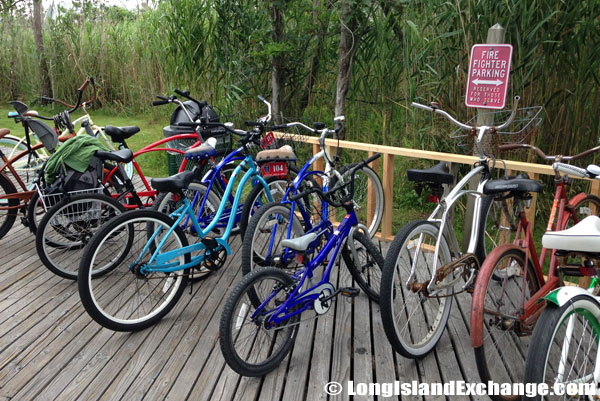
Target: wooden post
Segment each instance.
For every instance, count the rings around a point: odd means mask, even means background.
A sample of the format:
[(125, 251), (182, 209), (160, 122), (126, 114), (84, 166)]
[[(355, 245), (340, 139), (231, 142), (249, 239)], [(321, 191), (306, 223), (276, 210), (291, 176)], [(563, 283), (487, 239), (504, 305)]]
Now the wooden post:
[[(337, 221), (336, 210), (337, 209), (333, 207), (329, 207), (329, 212), (330, 210), (329, 217), (331, 222), (335, 224)], [(327, 145), (326, 146), (327, 151), (332, 158), (333, 159), (337, 151), (337, 146)], [(330, 189), (332, 188), (328, 188), (328, 190)]]
[(393, 238), (392, 230), (393, 210), (393, 193), (394, 171), (394, 156), (391, 154), (383, 154), (383, 175), (384, 203), (385, 201), (382, 225), (382, 240), (388, 240)]
[[(369, 181), (367, 195), (367, 228), (371, 225), (375, 212), (376, 202), (375, 191), (373, 185), (371, 181)], [(379, 175), (379, 159), (378, 159), (370, 163), (370, 167)], [(369, 157), (373, 156), (377, 152), (371, 151), (368, 152)]]
[[(535, 225), (534, 226), (535, 220), (535, 216), (537, 197), (538, 193), (532, 193), (532, 197), (530, 206), (526, 211), (526, 215), (527, 219), (529, 222), (531, 231), (533, 233)], [(530, 178), (534, 180), (538, 180), (540, 174), (534, 173), (532, 174), (531, 174)]]
[[(464, 227), (462, 244), (463, 250), (467, 250), (469, 243), (473, 217), (474, 201), (475, 200), (473, 196), (469, 196), (467, 200), (467, 207), (464, 220)], [(497, 23), (488, 30), (486, 43), (493, 44), (504, 43), (505, 29), (499, 24)], [(491, 114), (489, 109), (484, 109), (478, 108), (477, 122), (477, 126), (493, 126), (494, 122), (493, 112)], [(475, 176), (469, 184), (469, 188), (473, 190), (476, 189), (480, 176)], [(484, 136), (484, 140), (482, 145), (484, 149), (486, 148), (485, 144), (489, 143)], [(473, 148), (473, 154), (478, 156), (478, 151)]]

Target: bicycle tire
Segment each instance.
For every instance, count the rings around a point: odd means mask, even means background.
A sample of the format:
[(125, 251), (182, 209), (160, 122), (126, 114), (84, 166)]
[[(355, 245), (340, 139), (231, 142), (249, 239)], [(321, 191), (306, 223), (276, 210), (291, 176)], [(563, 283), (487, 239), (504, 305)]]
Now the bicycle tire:
[[(177, 227), (168, 238), (161, 237), (159, 233), (167, 233), (174, 222), (167, 216), (154, 210), (134, 210), (115, 217), (102, 227), (84, 249), (84, 256), (79, 267), (78, 280), (79, 293), (85, 309), (94, 320), (103, 326), (116, 331), (138, 331), (151, 326), (164, 317), (176, 304), (183, 293), (189, 269), (172, 273), (144, 273), (141, 269), (148, 261), (149, 255), (144, 256), (144, 263), (135, 263), (143, 250), (148, 248), (147, 225), (153, 225), (159, 234), (153, 238), (155, 245), (165, 238), (162, 251), (176, 250), (188, 245), (185, 234)], [(104, 266), (111, 265), (110, 269), (104, 270), (101, 277), (92, 280), (92, 273), (97, 263)], [(175, 256), (181, 264), (191, 262), (190, 253)], [(103, 260), (103, 255), (108, 261)]]
[[(358, 220), (366, 225), (371, 239), (375, 236), (382, 220), (385, 201), (383, 187), (381, 180), (377, 173), (370, 166), (364, 166), (356, 171), (355, 180), (355, 195), (353, 199)], [(375, 202), (372, 216), (368, 216), (368, 199), (367, 197), (369, 184), (372, 186), (375, 197)], [(344, 181), (348, 176), (351, 169), (358, 164), (354, 163), (345, 166), (339, 171)], [(331, 180), (329, 189), (333, 189), (338, 184), (338, 178), (335, 174)], [(364, 174), (364, 179), (359, 178)], [(341, 212), (345, 215), (345, 209)]]
[(27, 211), (27, 225), (32, 234), (36, 234), (40, 222), (46, 212), (44, 206), (39, 197), (39, 193), (36, 191), (28, 202)]
[[(407, 288), (406, 281), (410, 276), (410, 272), (414, 258), (411, 253), (416, 246), (415, 242), (423, 235), (422, 248), (431, 253), (437, 241), (439, 229), (436, 225), (424, 220), (418, 220), (407, 224), (397, 233), (386, 255), (381, 283), (380, 308), (384, 330), (389, 341), (395, 351), (408, 358), (417, 359), (424, 357), (433, 349), (441, 337), (446, 326), (449, 317), (452, 301), (450, 294), (453, 288), (449, 287), (439, 298), (429, 297), (411, 289)], [(415, 266), (415, 281), (419, 283), (428, 283), (431, 278), (431, 269), (426, 256), (421, 255), (420, 260), (424, 260), (426, 265)], [(450, 250), (443, 235), (440, 247), (438, 269), (451, 261)], [(407, 322), (396, 322), (405, 317)]]
[[(77, 269), (82, 256), (81, 251), (103, 224), (115, 216), (125, 212), (125, 207), (111, 197), (101, 194), (89, 193), (63, 199), (49, 209), (40, 222), (39, 229), (36, 235), (36, 248), (39, 258), (47, 268), (55, 274), (66, 279), (77, 280)], [(96, 278), (100, 273), (93, 273), (91, 277)]]
[[(246, 275), (258, 267), (272, 266), (280, 268), (295, 269), (298, 267), (296, 261), (292, 261), (291, 264), (283, 265), (282, 262), (276, 262), (275, 258), (281, 255), (282, 250), (279, 244), (282, 239), (288, 238), (288, 232), (291, 213), (291, 209), (288, 205), (277, 203), (271, 203), (263, 206), (252, 216), (242, 242), (241, 258), (242, 268), (242, 274)], [(304, 235), (304, 230), (298, 217), (294, 214), (293, 222), (291, 228), (290, 239)]]
[[(242, 277), (227, 298), (220, 320), (219, 331), (219, 341), (221, 350), (225, 360), (230, 367), (240, 375), (253, 377), (262, 376), (274, 370), (288, 354), (293, 346), (298, 329), (299, 314), (290, 321), (291, 325), (276, 329), (266, 336), (267, 345), (265, 346), (259, 336), (268, 330), (261, 327), (259, 323), (249, 322), (250, 329), (255, 328), (258, 332), (248, 334), (244, 331), (243, 324), (247, 317), (255, 313), (250, 308), (269, 308), (270, 302), (264, 305), (251, 299), (258, 296), (260, 300), (264, 300), (277, 289), (277, 293), (270, 301), (276, 302), (286, 300), (288, 296), (285, 288), (293, 285), (294, 281), (289, 275), (276, 268), (262, 268)], [(236, 342), (242, 334), (250, 341), (250, 348), (240, 353), (236, 348)], [(257, 293), (255, 289), (268, 280), (274, 283), (263, 287), (267, 291), (265, 295)], [(266, 353), (263, 360), (249, 361), (252, 351), (259, 353), (257, 359), (261, 357), (260, 353)], [(277, 341), (283, 339), (282, 344), (278, 347), (269, 340)], [(238, 305), (240, 310), (236, 313)], [(249, 291), (253, 296), (248, 295)], [(246, 295), (248, 299), (244, 299)]]
[[(10, 230), (14, 224), (19, 209), (15, 208), (16, 209), (0, 210), (0, 238), (4, 237)], [(1, 189), (0, 197), (15, 194), (18, 192), (17, 190), (9, 178), (2, 173), (0, 173), (0, 191)], [(0, 206), (7, 207), (17, 207), (20, 203), (19, 199), (13, 198), (7, 199), (0, 199)]]
[[(524, 303), (541, 288), (531, 260), (526, 263), (525, 251), (513, 245), (504, 245), (492, 251), (485, 261), (476, 280), (472, 303), (470, 329), (478, 371), (482, 382), (494, 381), (498, 383), (519, 383), (523, 381), (525, 362), (525, 350), (528, 341), (527, 328), (522, 329), (519, 321)], [(517, 400), (520, 396), (489, 395), (494, 400)], [(528, 270), (525, 276), (525, 264)]]
[[(579, 372), (593, 372), (598, 350), (599, 335), (597, 331), (600, 326), (600, 305), (594, 297), (582, 294), (574, 297), (562, 306), (549, 302), (538, 320), (532, 336), (532, 343), (528, 350), (524, 379), (524, 383), (547, 383), (551, 390), (560, 372), (560, 362), (573, 365), (570, 367), (563, 367), (562, 377), (566, 371), (567, 377), (561, 379), (562, 384), (569, 383), (571, 374)], [(527, 400), (553, 400), (564, 399), (563, 396), (547, 396), (543, 398), (539, 394), (534, 397), (523, 397)], [(566, 326), (572, 323), (572, 340), (567, 341), (563, 338), (567, 333)], [(592, 364), (587, 368), (575, 367), (575, 363)], [(580, 353), (582, 345), (591, 347)], [(577, 347), (575, 353), (571, 353), (572, 345)], [(578, 377), (573, 380), (582, 383), (583, 379)], [(563, 352), (566, 345), (567, 353)], [(554, 351), (555, 346), (559, 348)]]
[[(368, 296), (372, 300), (378, 303), (380, 299), (380, 289), (382, 272), (385, 262), (380, 252), (370, 238), (357, 231), (354, 235), (354, 240), (363, 246), (357, 246), (356, 249), (359, 259), (358, 264), (354, 261), (352, 251), (347, 243), (341, 253), (344, 261), (352, 276), (359, 286)], [(361, 258), (364, 254), (364, 259)]]

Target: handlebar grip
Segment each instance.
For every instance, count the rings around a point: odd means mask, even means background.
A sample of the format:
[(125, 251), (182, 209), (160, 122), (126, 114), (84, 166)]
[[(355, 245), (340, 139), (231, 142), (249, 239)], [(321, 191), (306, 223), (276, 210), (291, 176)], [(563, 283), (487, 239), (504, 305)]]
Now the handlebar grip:
[(586, 169), (563, 163), (555, 162), (552, 166), (554, 170), (567, 174), (568, 174), (582, 178), (586, 178), (590, 177), (590, 176)]
[(298, 200), (312, 193), (319, 192), (319, 189), (315, 188), (311, 188), (298, 194), (290, 196), (288, 199), (289, 201), (293, 202)]
[(270, 130), (276, 130), (288, 128), (288, 126), (287, 124), (283, 124), (281, 125), (277, 125), (269, 127)]
[(372, 162), (377, 159), (381, 156), (381, 153), (377, 153), (372, 156), (365, 160), (364, 159), (364, 164), (366, 165)]
[(261, 102), (265, 102), (265, 98), (260, 95), (257, 96), (258, 98)]
[(244, 124), (249, 127), (256, 127), (261, 126), (261, 123), (253, 121), (245, 121)]
[(158, 101), (153, 101), (153, 106), (157, 106), (167, 104), (170, 102), (167, 100), (156, 100)]
[(174, 125), (188, 127), (194, 128), (202, 125), (202, 123), (198, 122), (179, 122), (174, 124)]
[(88, 79), (92, 86), (95, 86), (95, 81), (93, 76), (89, 76), (91, 77), (88, 77)]
[(173, 92), (181, 96), (187, 97), (182, 91), (176, 88), (175, 89), (174, 87)]

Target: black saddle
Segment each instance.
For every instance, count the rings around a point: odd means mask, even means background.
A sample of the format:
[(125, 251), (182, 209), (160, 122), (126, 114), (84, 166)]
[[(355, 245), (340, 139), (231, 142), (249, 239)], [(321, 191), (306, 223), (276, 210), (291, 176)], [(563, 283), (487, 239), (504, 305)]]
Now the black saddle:
[(178, 190), (187, 189), (189, 185), (192, 181), (195, 175), (194, 171), (184, 171), (178, 174), (165, 178), (152, 178), (151, 183), (152, 187), (157, 190), (163, 192), (177, 192)]
[(114, 142), (121, 142), (129, 138), (135, 134), (140, 131), (140, 128), (136, 126), (118, 127), (108, 125), (104, 127), (104, 132), (111, 137)]
[(409, 181), (418, 182), (425, 182), (437, 184), (451, 184), (455, 178), (450, 173), (446, 162), (441, 162), (428, 169), (411, 169), (407, 170), (407, 177)]
[(109, 160), (117, 162), (126, 163), (130, 162), (133, 158), (133, 152), (129, 149), (122, 149), (115, 151), (107, 151), (97, 150), (94, 155), (98, 158), (102, 160)]
[(533, 192), (537, 193), (541, 193), (543, 189), (542, 184), (537, 181), (528, 178), (527, 174), (522, 174), (515, 177), (507, 177), (486, 182), (483, 189), (483, 194), (495, 194), (507, 192), (521, 194)]

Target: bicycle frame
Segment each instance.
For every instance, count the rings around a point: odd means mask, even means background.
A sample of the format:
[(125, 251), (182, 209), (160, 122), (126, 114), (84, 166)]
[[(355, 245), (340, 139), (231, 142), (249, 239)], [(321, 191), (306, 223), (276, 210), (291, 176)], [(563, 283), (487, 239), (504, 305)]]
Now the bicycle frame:
[[(427, 288), (428, 293), (433, 295), (442, 290), (433, 288), (438, 268), (438, 258), (443, 237), (447, 231), (446, 237), (450, 240), (450, 247), (458, 255), (462, 254), (452, 224), (446, 224), (451, 220), (449, 214), (454, 204), (464, 195), (473, 195), (475, 199), (469, 244), (467, 253), (475, 253), (479, 231), (480, 224), (481, 198), (484, 196), (483, 191), (484, 184), (489, 180), (489, 169), (486, 159), (480, 160), (481, 165), (477, 166), (461, 179), (457, 185), (441, 200), (427, 221), (439, 224), (439, 232), (435, 247), (433, 263), (431, 271), (431, 278)], [(411, 272), (406, 282), (406, 285), (413, 281), (416, 273), (416, 268), (421, 250), (423, 235), (421, 235), (417, 243), (416, 256), (412, 263)], [(482, 177), (476, 190), (463, 189), (468, 185), (472, 178), (481, 173)], [(450, 283), (446, 284), (444, 288), (453, 284), (458, 280), (454, 280)]]
[[(212, 222), (205, 228), (200, 227), (198, 220), (194, 213), (192, 206), (187, 197), (183, 197), (184, 204), (169, 216), (176, 219), (156, 248), (147, 264), (141, 269), (142, 273), (159, 272), (169, 273), (195, 266), (204, 261), (204, 254), (193, 257), (191, 262), (181, 265), (178, 261), (168, 262), (187, 253), (201, 251), (207, 249), (206, 245), (201, 242), (178, 249), (158, 254), (167, 239), (186, 217), (190, 219), (200, 238), (204, 238), (214, 229), (224, 212), (226, 200), (230, 194), (242, 169), (247, 165), (248, 169), (242, 176), (233, 201), (232, 210), (237, 210), (242, 194), (243, 188), (250, 178), (255, 177), (264, 188), (268, 190), (268, 185), (263, 177), (259, 175), (255, 164), (251, 156), (246, 156), (242, 162), (235, 168), (227, 185), (223, 199)], [(227, 242), (233, 228), (235, 219), (234, 215), (230, 214), (225, 232), (220, 238), (216, 238), (217, 243), (224, 248), (228, 255), (232, 253)], [(151, 237), (134, 264), (138, 264), (151, 246), (155, 239), (163, 229), (159, 228)]]
[[(346, 215), (334, 233), (329, 237), (327, 242), (317, 256), (312, 260), (300, 271), (293, 276), (294, 280), (300, 278), (300, 280), (293, 291), (289, 295), (285, 302), (272, 311), (263, 311), (264, 306), (277, 294), (276, 290), (259, 305), (250, 318), (255, 319), (260, 314), (267, 314), (267, 318), (264, 327), (276, 327), (284, 321), (302, 313), (313, 305), (314, 301), (318, 299), (323, 289), (327, 288), (331, 288), (330, 279), (330, 274), (339, 252), (352, 230), (358, 223), (355, 212), (353, 211)], [(323, 273), (321, 280), (304, 291), (301, 290), (307, 279), (312, 284), (313, 275), (313, 271), (319, 267), (326, 259), (333, 249), (333, 253)], [(319, 237), (315, 241), (321, 242)], [(288, 312), (291, 309), (295, 310)]]

